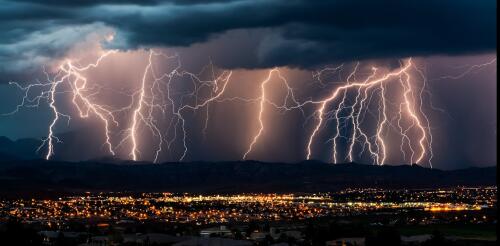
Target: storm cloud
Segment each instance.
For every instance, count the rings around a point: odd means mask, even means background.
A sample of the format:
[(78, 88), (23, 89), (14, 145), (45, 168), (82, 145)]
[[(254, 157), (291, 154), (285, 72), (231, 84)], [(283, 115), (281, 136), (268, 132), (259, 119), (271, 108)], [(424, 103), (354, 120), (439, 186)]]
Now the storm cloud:
[[(221, 44), (213, 44), (219, 53), (232, 53), (230, 62), (226, 59), (218, 65), (228, 68), (261, 68), (277, 66), (310, 67), (337, 62), (370, 59), (399, 58), (408, 56), (457, 55), (485, 53), (496, 50), (496, 0), (479, 1), (457, 0), (435, 1), (431, 0), (413, 1), (386, 0), (370, 1), (339, 0), (335, 1), (279, 0), (190, 1), (184, 0), (148, 0), (144, 1), (118, 0), (65, 1), (61, 0), (0, 0), (0, 30), (4, 35), (0, 35), (0, 73), (12, 72), (35, 67), (46, 60), (63, 56), (74, 44), (86, 39), (94, 31), (112, 29), (116, 38), (105, 47), (125, 50), (155, 47), (189, 47), (218, 39)], [(237, 37), (225, 38), (228, 34), (246, 32), (247, 36)], [(253, 41), (243, 40), (249, 36)]]

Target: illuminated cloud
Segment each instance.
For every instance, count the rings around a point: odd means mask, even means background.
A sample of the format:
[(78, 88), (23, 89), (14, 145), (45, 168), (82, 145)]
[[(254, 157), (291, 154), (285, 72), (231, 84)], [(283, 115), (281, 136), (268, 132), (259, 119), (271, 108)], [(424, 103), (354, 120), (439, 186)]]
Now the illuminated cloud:
[[(5, 35), (0, 36), (0, 62), (24, 64), (29, 60), (43, 60), (47, 56), (58, 56), (74, 43), (76, 38), (83, 39), (92, 25), (102, 25), (113, 29), (117, 33), (112, 48), (135, 49), (142, 47), (171, 47), (188, 46), (216, 39), (221, 42), (217, 47), (223, 54), (227, 34), (239, 30), (249, 33), (254, 41), (252, 45), (246, 47), (245, 35), (230, 38), (233, 46), (243, 45), (230, 51), (249, 49), (241, 59), (232, 59), (232, 63), (222, 62), (223, 67), (257, 68), (279, 66), (290, 66), (309, 67), (341, 61), (435, 55), (452, 55), (490, 52), (496, 49), (496, 2), (491, 0), (477, 2), (464, 0), (434, 1), (396, 1), (392, 0), (374, 1), (311, 1), (299, 0), (291, 1), (279, 0), (193, 1), (171, 0), (125, 1), (111, 0), (73, 1), (51, 0), (47, 1), (37, 0), (0, 0), (0, 19), (2, 23), (0, 29)], [(61, 48), (54, 52), (49, 47), (44, 54), (40, 54), (47, 35), (54, 39), (63, 32), (56, 29), (73, 31), (68, 37), (44, 45), (56, 44)]]

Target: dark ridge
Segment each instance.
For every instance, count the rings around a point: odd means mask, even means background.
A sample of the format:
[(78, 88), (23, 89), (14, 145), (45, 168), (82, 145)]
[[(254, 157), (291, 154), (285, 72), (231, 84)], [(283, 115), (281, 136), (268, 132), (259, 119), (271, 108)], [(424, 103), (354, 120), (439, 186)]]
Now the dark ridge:
[(0, 135), (0, 160), (4, 161), (9, 160), (9, 161), (18, 160), (27, 160), (39, 158), (40, 156), (36, 151), (40, 144), (40, 140), (33, 139), (29, 138), (25, 139), (20, 139), (13, 141), (6, 137)]
[(496, 167), (472, 168), (448, 171), (427, 168), (416, 165), (380, 166), (354, 163), (338, 164), (329, 164), (316, 161), (305, 161), (297, 163), (268, 163), (256, 161), (216, 162), (201, 162), (177, 163), (173, 162), (158, 164), (124, 161), (114, 162), (73, 162), (33, 160), (29, 161), (0, 161), (0, 195), (6, 196), (13, 195), (43, 196), (49, 194), (109, 191), (122, 192), (179, 192), (206, 193), (289, 192), (325, 192), (348, 188), (371, 188), (413, 189), (464, 186), (483, 186), (496, 185)]

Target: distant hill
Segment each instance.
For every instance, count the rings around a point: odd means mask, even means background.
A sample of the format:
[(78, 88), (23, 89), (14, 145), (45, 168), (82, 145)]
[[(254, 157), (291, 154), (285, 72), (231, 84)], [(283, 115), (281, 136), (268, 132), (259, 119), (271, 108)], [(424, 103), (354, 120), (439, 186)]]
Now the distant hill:
[[(64, 144), (60, 143), (54, 143), (55, 147), (55, 153), (52, 159), (70, 161), (79, 161), (98, 158), (109, 154), (99, 138), (94, 137), (99, 135), (96, 131), (97, 128), (87, 127), (72, 131), (56, 134), (57, 136)], [(3, 136), (0, 136), (0, 160), (27, 160), (40, 159), (47, 153), (47, 146), (42, 146), (37, 153), (37, 149), (43, 144), (42, 140), (33, 138), (28, 138), (15, 140), (15, 141)], [(80, 146), (86, 146), (85, 148), (81, 148)]]
[(425, 168), (416, 165), (386, 166), (365, 165), (353, 163), (343, 164), (330, 164), (314, 161), (306, 161), (292, 164), (280, 163), (267, 163), (251, 161), (231, 162), (200, 162), (151, 164), (127, 162), (67, 162), (33, 160), (29, 161), (0, 161), (0, 194), (6, 195), (19, 194), (41, 195), (54, 193), (96, 191), (129, 191), (133, 192), (154, 191), (205, 193), (277, 192), (320, 192), (333, 191), (348, 187), (413, 188), (421, 188), (462, 186), (496, 185), (496, 167), (475, 168), (447, 171)]
[(41, 142), (40, 140), (28, 138), (26, 139), (21, 139), (13, 141), (6, 137), (0, 136), (0, 160), (26, 160), (40, 158), (42, 153), (37, 153), (37, 148), (40, 146)]

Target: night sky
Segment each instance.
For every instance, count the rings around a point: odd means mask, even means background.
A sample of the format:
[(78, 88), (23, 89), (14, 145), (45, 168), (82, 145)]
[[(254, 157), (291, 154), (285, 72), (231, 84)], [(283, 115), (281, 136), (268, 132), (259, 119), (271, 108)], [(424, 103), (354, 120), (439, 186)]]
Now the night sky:
[[(277, 68), (292, 88), (299, 102), (322, 100), (348, 81), (362, 81), (369, 77), (375, 66), (379, 74), (398, 71), (410, 57), (415, 66), (411, 73), (414, 84), (416, 108), (420, 103), (419, 120), (428, 117), (426, 153), (421, 164), (429, 167), (429, 150), (433, 151), (432, 166), (444, 169), (496, 165), (497, 111), (496, 76), (496, 0), (403, 1), (393, 0), (363, 1), (343, 0), (333, 1), (279, 0), (141, 0), (0, 0), (0, 114), (12, 112), (22, 101), (23, 91), (8, 83), (13, 81), (22, 86), (50, 81), (58, 72), (59, 66), (69, 61), (82, 67), (93, 62), (108, 50), (116, 51), (95, 68), (82, 72), (97, 93), (87, 92), (93, 102), (115, 109), (131, 105), (129, 109), (115, 114), (120, 126), (112, 126), (110, 140), (117, 158), (131, 159), (130, 148), (133, 142), (127, 136), (140, 93), (136, 94), (144, 77), (151, 83), (154, 74), (170, 73), (180, 63), (183, 71), (190, 71), (203, 81), (232, 72), (227, 89), (215, 102), (196, 110), (181, 111), (187, 136), (183, 144), (179, 118), (173, 113), (184, 105), (196, 105), (217, 94), (223, 80), (213, 88), (200, 87), (199, 95), (193, 97), (193, 78), (187, 75), (180, 76), (172, 82), (173, 107), (166, 109), (153, 108), (152, 121), (140, 121), (136, 131), (138, 142), (137, 160), (153, 161), (156, 153), (159, 161), (179, 161), (186, 145), (184, 161), (201, 160), (240, 160), (260, 127), (258, 119), (262, 84), (273, 68)], [(265, 127), (247, 158), (265, 161), (297, 162), (306, 159), (308, 139), (318, 120), (318, 105), (307, 105), (300, 109), (282, 111), (267, 102), (262, 115)], [(63, 143), (55, 143), (52, 159), (83, 160), (110, 155), (104, 143), (101, 120), (95, 114), (82, 120), (72, 102), (71, 86), (60, 86), (56, 106), (66, 115), (71, 115), (71, 121), (59, 120), (53, 130)], [(377, 112), (385, 101), (377, 99), (383, 89), (386, 94), (390, 123), (380, 133), (387, 142), (387, 159), (383, 164), (409, 164), (410, 157), (401, 154), (395, 116), (403, 93), (396, 78), (372, 92), (363, 125), (368, 133), (376, 137), (376, 126), (382, 117)], [(0, 134), (13, 140), (25, 138), (45, 139), (54, 116), (49, 104), (49, 98), (43, 98), (37, 107), (20, 107), (18, 113), (0, 116)], [(332, 162), (332, 137), (336, 134), (337, 124), (330, 117), (320, 128), (318, 137), (314, 139), (312, 158)], [(279, 77), (274, 73), (265, 92), (271, 103), (283, 103), (287, 91)], [(354, 127), (343, 121), (338, 143), (338, 162), (348, 162), (346, 150)], [(372, 163), (373, 159), (365, 153), (358, 155), (363, 145), (355, 145), (356, 162)], [(147, 128), (149, 122), (156, 125), (162, 136), (161, 150), (158, 154), (154, 151), (160, 138)], [(419, 130), (412, 127), (408, 132), (418, 156)], [(161, 52), (166, 56), (155, 56), (149, 74), (144, 75), (150, 51)], [(355, 102), (356, 94), (351, 90), (346, 94), (347, 105)], [(163, 84), (145, 92), (161, 94), (165, 89)], [(329, 105), (327, 110), (334, 110), (341, 101), (336, 100)], [(48, 146), (42, 146), (40, 156), (44, 156)], [(31, 98), (42, 91), (30, 91)], [(338, 115), (349, 114), (349, 107)], [(138, 116), (147, 115), (145, 108)], [(289, 97), (286, 105), (293, 105)]]

